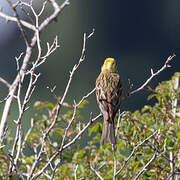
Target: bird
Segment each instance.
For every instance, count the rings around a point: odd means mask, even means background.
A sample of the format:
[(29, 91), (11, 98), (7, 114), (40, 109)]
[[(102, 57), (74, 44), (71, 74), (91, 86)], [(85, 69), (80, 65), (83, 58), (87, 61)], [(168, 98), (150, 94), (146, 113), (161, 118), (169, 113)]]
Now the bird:
[(109, 143), (114, 146), (116, 145), (115, 128), (114, 123), (114, 119), (118, 110), (119, 110), (121, 102), (122, 90), (122, 85), (121, 78), (118, 72), (118, 71), (115, 58), (106, 58), (103, 65), (102, 65), (100, 74), (99, 75), (96, 80), (96, 93), (97, 103), (101, 112), (103, 116), (104, 121), (104, 125), (103, 132), (102, 132), (100, 144), (103, 145)]

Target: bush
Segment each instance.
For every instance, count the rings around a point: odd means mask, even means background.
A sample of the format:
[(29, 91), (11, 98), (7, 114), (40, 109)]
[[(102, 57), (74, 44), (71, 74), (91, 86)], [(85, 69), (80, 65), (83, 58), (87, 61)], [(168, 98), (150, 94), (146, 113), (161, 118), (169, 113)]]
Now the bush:
[[(49, 177), (56, 179), (98, 179), (98, 177), (105, 179), (113, 179), (113, 175), (120, 179), (165, 179), (174, 176), (180, 163), (178, 160), (178, 155), (180, 147), (180, 108), (179, 104), (180, 94), (180, 88), (174, 89), (175, 79), (180, 77), (180, 73), (176, 73), (171, 80), (160, 83), (152, 92), (148, 99), (156, 98), (157, 102), (154, 106), (145, 105), (141, 111), (137, 110), (133, 113), (129, 112), (124, 112), (115, 119), (117, 126), (117, 144), (114, 155), (111, 145), (107, 144), (102, 147), (99, 147), (100, 138), (102, 130), (102, 122), (97, 122), (93, 123), (90, 119), (88, 127), (84, 132), (87, 130), (89, 137), (84, 137), (83, 132), (77, 139), (76, 137), (87, 124), (82, 120), (81, 111), (88, 102), (84, 100), (75, 111), (73, 106), (67, 103), (62, 103), (65, 108), (66, 112), (60, 115), (52, 130), (47, 135), (47, 131), (53, 122), (53, 118), (56, 114), (57, 109), (57, 105), (54, 105), (50, 102), (36, 102), (34, 106), (36, 113), (30, 130), (22, 143), (22, 147), (18, 161), (18, 165), (13, 172), (13, 177), (19, 177), (17, 170), (24, 176), (34, 165), (33, 173), (37, 175), (39, 171), (43, 171), (37, 177), (45, 179)], [(7, 177), (9, 165), (9, 161), (7, 161), (7, 157), (1, 150), (0, 163), (1, 168), (0, 177)], [(10, 137), (7, 143), (11, 143), (12, 139)], [(80, 137), (83, 141), (80, 144)], [(91, 122), (94, 124), (90, 126)], [(176, 105), (176, 99), (178, 102)]]

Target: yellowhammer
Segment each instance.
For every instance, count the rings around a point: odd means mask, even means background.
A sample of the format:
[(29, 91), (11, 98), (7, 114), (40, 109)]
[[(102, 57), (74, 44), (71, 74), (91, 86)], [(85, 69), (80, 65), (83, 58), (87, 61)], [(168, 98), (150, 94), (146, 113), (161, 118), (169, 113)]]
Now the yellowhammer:
[(116, 62), (114, 58), (107, 58), (101, 68), (101, 72), (96, 81), (96, 90), (97, 102), (104, 119), (104, 127), (101, 138), (101, 145), (103, 145), (108, 142), (109, 142), (113, 145), (117, 144), (116, 143), (115, 133), (114, 124), (114, 119), (117, 112), (120, 106), (121, 101), (122, 87), (121, 79), (116, 66)]

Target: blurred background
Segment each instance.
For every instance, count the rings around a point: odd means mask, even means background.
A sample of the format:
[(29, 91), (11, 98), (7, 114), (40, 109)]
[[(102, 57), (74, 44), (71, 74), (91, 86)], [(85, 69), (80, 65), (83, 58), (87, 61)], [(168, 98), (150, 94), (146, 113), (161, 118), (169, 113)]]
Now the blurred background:
[[(86, 94), (94, 88), (96, 78), (100, 72), (100, 68), (105, 58), (110, 57), (116, 58), (118, 65), (119, 72), (122, 78), (124, 87), (124, 94), (127, 93), (128, 77), (134, 85), (133, 89), (137, 88), (145, 82), (150, 75), (150, 69), (157, 70), (162, 66), (168, 57), (174, 53), (178, 56), (171, 62), (172, 67), (164, 71), (149, 84), (153, 89), (162, 81), (169, 80), (174, 73), (180, 70), (180, 63), (179, 59), (180, 49), (180, 0), (154, 0), (148, 1), (116, 0), (112, 1), (106, 0), (101, 1), (93, 0), (81, 0), (75, 1), (71, 0), (70, 5), (66, 7), (55, 22), (49, 25), (41, 34), (41, 43), (44, 48), (44, 53), (46, 53), (46, 42), (52, 43), (57, 34), (60, 46), (37, 71), (41, 73), (37, 87), (29, 106), (32, 107), (34, 102), (38, 100), (57, 102), (49, 92), (47, 86), (53, 87), (55, 84), (57, 87), (55, 92), (58, 96), (62, 96), (69, 77), (69, 72), (78, 61), (80, 56), (83, 42), (83, 33), (91, 33), (93, 28), (95, 28), (95, 33), (92, 38), (87, 41), (86, 51), (86, 59), (75, 74), (70, 90), (65, 101), (72, 104), (74, 99), (78, 102), (82, 96)], [(24, 52), (25, 48), (24, 42), (16, 24), (11, 22), (7, 22), (0, 17), (0, 76), (11, 83), (17, 74), (16, 67), (15, 56), (19, 56), (21, 52)], [(122, 102), (121, 111), (128, 110), (133, 111), (141, 108), (146, 104), (152, 104), (156, 102), (152, 100), (147, 102), (148, 92), (142, 91)], [(89, 103), (84, 113), (87, 118), (91, 112), (98, 114), (99, 110), (96, 104), (96, 99), (94, 94), (88, 99)], [(1, 0), (0, 5), (4, 12), (10, 15), (13, 14), (5, 0)], [(2, 99), (7, 93), (7, 88), (2, 84), (0, 84), (0, 98)], [(14, 113), (18, 112), (16, 104), (11, 112), (9, 119), (15, 119)], [(42, 19), (52, 12), (51, 6), (46, 6), (48, 7), (44, 13)], [(37, 12), (41, 6), (43, 1), (34, 1)], [(28, 21), (28, 17), (19, 9), (20, 16)], [(26, 118), (30, 119), (32, 109), (25, 113)], [(60, 4), (64, 1), (56, 0)], [(36, 53), (31, 59), (36, 58)], [(2, 113), (3, 104), (0, 107)]]

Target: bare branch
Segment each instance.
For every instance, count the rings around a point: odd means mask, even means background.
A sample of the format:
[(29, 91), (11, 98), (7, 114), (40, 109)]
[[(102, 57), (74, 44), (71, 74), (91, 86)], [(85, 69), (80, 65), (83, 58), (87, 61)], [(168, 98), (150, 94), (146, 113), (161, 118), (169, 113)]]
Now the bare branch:
[(78, 64), (75, 64), (71, 72), (70, 73), (70, 77), (64, 93), (62, 98), (60, 102), (60, 107), (64, 101), (65, 98), (69, 89), (73, 76), (75, 72), (83, 61), (84, 61), (85, 57), (85, 53), (86, 49), (85, 46), (86, 48), (86, 42), (87, 38), (86, 33), (84, 33), (83, 42), (83, 46), (82, 51)]
[(67, 133), (71, 125), (75, 118), (77, 109), (78, 107), (83, 101), (84, 100), (88, 97), (93, 93), (95, 93), (93, 92), (97, 89), (95, 87), (94, 89), (87, 94), (88, 95), (83, 96), (81, 100), (80, 99), (79, 103), (76, 104), (75, 100), (74, 103), (74, 107), (73, 114), (71, 120), (70, 120), (68, 125), (65, 130), (63, 138), (61, 144), (61, 148), (63, 148), (66, 136), (67, 136)]
[(23, 63), (20, 70), (10, 88), (10, 90), (8, 95), (8, 99), (7, 99), (4, 107), (1, 121), (0, 126), (0, 142), (4, 141), (3, 140), (2, 136), (3, 138), (4, 131), (6, 124), (8, 115), (14, 95), (18, 86), (19, 82), (21, 82), (22, 83), (24, 79), (25, 73), (25, 71), (28, 65), (28, 63), (32, 53), (32, 49), (31, 47), (27, 47), (26, 54), (24, 58)]
[(11, 85), (4, 79), (0, 77), (0, 82), (2, 83), (9, 88), (10, 88)]
[(87, 39), (91, 38), (91, 35), (92, 37), (95, 31), (95, 29), (94, 27), (92, 31), (87, 37)]
[(51, 178), (51, 180), (55, 178), (54, 177), (57, 171), (58, 164), (56, 165), (55, 166), (52, 172), (51, 176), (50, 180)]
[(117, 136), (118, 130), (119, 130), (121, 117), (127, 112), (125, 111), (124, 110), (121, 114), (120, 112), (120, 108), (119, 111), (119, 112), (117, 125), (115, 133), (115, 136)]
[(74, 169), (74, 179), (77, 180), (77, 173), (78, 165), (76, 165)]
[(76, 104), (77, 107), (87, 98), (92, 94), (95, 92), (96, 88), (94, 88), (94, 89), (87, 94), (88, 95), (83, 96), (83, 98), (78, 102), (80, 103)]
[(84, 132), (92, 123), (101, 117), (102, 117), (102, 114), (99, 114), (99, 115), (94, 118), (95, 119), (90, 119), (89, 123), (87, 123), (87, 125), (73, 138), (75, 139), (71, 139), (73, 140), (67, 143), (67, 144), (63, 146), (63, 150), (67, 148), (69, 146), (70, 146), (75, 143), (75, 142)]
[(99, 174), (97, 170), (93, 168), (91, 164), (90, 163), (90, 167), (93, 172), (97, 175), (100, 180), (103, 180), (102, 176)]
[[(73, 78), (74, 74), (82, 62), (84, 61), (86, 48), (86, 43), (87, 37), (85, 33), (84, 32), (83, 45), (82, 51), (78, 64), (75, 64), (70, 74), (69, 80), (65, 89), (63, 96), (58, 104), (55, 116), (52, 123), (51, 124), (44, 134), (43, 133), (42, 143), (45, 144), (45, 141), (48, 136), (48, 135), (53, 128), (57, 121), (60, 111), (62, 105), (69, 89), (71, 82)], [(84, 131), (79, 131), (82, 133), (77, 133), (80, 135), (78, 136), (76, 136), (70, 144), (64, 146), (64, 144), (66, 136), (68, 130), (71, 125), (71, 124), (74, 119), (76, 111), (76, 108), (75, 108), (72, 119), (68, 125), (68, 126), (65, 131), (65, 134), (64, 134), (60, 149), (58, 153), (62, 151), (62, 150), (66, 148), (66, 146), (70, 146), (72, 144), (76, 141), (76, 137), (77, 139)], [(43, 152), (44, 147), (42, 144), (41, 149), (38, 155), (38, 159), (37, 157), (33, 164), (30, 172), (28, 176), (28, 179), (30, 179), (35, 176), (38, 176), (44, 171), (39, 171), (42, 172), (38, 175), (37, 174), (33, 176), (33, 174), (38, 163), (39, 159), (40, 159)], [(45, 167), (46, 169), (49, 164), (48, 162), (46, 167), (46, 164)], [(51, 158), (49, 162), (51, 162), (56, 156), (51, 160)], [(88, 127), (90, 124), (87, 126)]]
[(51, 125), (48, 129), (46, 133), (46, 137), (48, 135), (51, 130), (54, 126), (57, 120), (58, 116), (60, 112), (60, 109), (63, 103), (68, 91), (73, 78), (74, 74), (80, 65), (83, 61), (85, 56), (85, 49), (86, 51), (85, 47), (87, 38), (86, 34), (84, 34), (83, 42), (83, 46), (81, 56), (79, 60), (78, 64), (75, 64), (71, 72), (70, 71), (70, 76), (66, 87), (63, 95), (59, 103), (58, 104), (57, 110), (53, 121)]
[(18, 72), (20, 68), (19, 63), (19, 61), (24, 53), (23, 52), (18, 56), (20, 57), (15, 57), (17, 68), (16, 68)]
[(155, 135), (158, 131), (157, 130), (153, 132), (153, 133), (140, 143), (136, 145), (133, 149), (131, 153), (128, 157), (124, 162), (122, 166), (118, 171), (116, 174), (116, 176), (123, 170), (127, 163), (131, 158), (134, 154), (135, 152), (139, 147), (140, 146), (142, 145), (152, 137), (155, 136)]
[(144, 172), (144, 171), (148, 170), (146, 169), (156, 157), (156, 151), (151, 158), (142, 169), (134, 179), (135, 180), (137, 180)]
[(47, 57), (48, 57), (59, 47), (60, 47), (58, 43), (58, 37), (56, 36), (51, 46), (50, 46), (48, 42), (47, 43), (47, 49), (48, 47), (47, 52), (45, 56), (41, 56), (37, 63), (36, 62), (36, 67), (40, 66), (40, 65), (46, 61)]
[[(5, 14), (0, 11), (0, 17), (4, 18), (7, 22), (8, 21), (17, 22), (17, 18), (15, 17), (10, 16)], [(27, 27), (27, 28), (32, 30), (35, 31), (36, 30), (35, 26), (23, 20), (20, 20), (21, 24), (25, 27)]]
[[(34, 120), (32, 117), (31, 122), (31, 127), (30, 127), (25, 135), (24, 140), (22, 142), (22, 147), (24, 146), (27, 141), (27, 139), (30, 134), (31, 133), (34, 126)], [(21, 148), (21, 153), (24, 158), (23, 149), (23, 148)]]
[(63, 138), (61, 144), (61, 150), (63, 148), (65, 141), (65, 139), (67, 135), (67, 133), (72, 123), (75, 118), (77, 107), (75, 104), (73, 114), (71, 120), (70, 120), (68, 125), (65, 130)]
[(44, 11), (47, 3), (47, 1), (45, 1), (44, 0), (43, 5), (40, 12), (36, 15), (39, 17), (40, 17)]
[[(39, 177), (45, 170), (49, 165), (49, 163), (53, 161), (59, 154), (60, 153), (64, 150), (66, 149), (76, 142), (76, 141), (86, 130), (89, 126), (102, 116), (100, 113), (99, 115), (98, 115), (94, 118), (89, 120), (89, 121), (83, 129), (69, 142), (62, 147), (60, 147), (60, 149), (53, 154), (50, 159), (49, 162), (46, 163), (44, 167), (35, 174), (33, 175), (31, 179), (33, 179)], [(30, 177), (29, 178), (30, 180)]]
[(154, 73), (152, 69), (151, 70), (151, 74), (150, 78), (147, 79), (146, 82), (137, 89), (129, 93), (129, 97), (130, 96), (136, 93), (146, 87), (153, 78), (158, 75), (164, 70), (169, 67), (172, 67), (169, 65), (170, 61), (174, 60), (172, 59), (177, 55), (173, 54), (173, 55), (168, 57), (165, 63), (158, 71)]
[[(10, 156), (12, 155), (6, 155), (7, 159), (11, 162), (12, 165), (15, 169), (18, 175), (20, 176), (22, 180), (25, 180), (24, 176), (23, 178), (23, 173), (22, 173), (14, 162), (12, 157)], [(11, 179), (12, 179), (12, 174), (9, 174), (8, 172), (8, 180)]]
[(9, 95), (8, 95), (2, 100), (0, 100), (0, 104), (5, 102), (9, 97)]
[(114, 157), (114, 169), (113, 176), (113, 180), (116, 180), (116, 176), (117, 164), (117, 159), (115, 150), (115, 146), (116, 145), (112, 144), (112, 150)]
[[(11, 157), (13, 157), (16, 150), (16, 156), (14, 160), (14, 164), (16, 165), (18, 161), (21, 152), (22, 146), (22, 118), (25, 111), (26, 111), (26, 107), (34, 90), (35, 86), (35, 82), (37, 81), (38, 75), (34, 75), (36, 74), (32, 71), (30, 75), (30, 78), (28, 87), (22, 104), (21, 105), (21, 101), (20, 97), (22, 88), (21, 87), (21, 83), (19, 83), (18, 93), (17, 96), (19, 111), (19, 116), (16, 122), (15, 120), (16, 125), (17, 123), (16, 135), (14, 141), (13, 147), (11, 153)], [(13, 170), (13, 168), (12, 163), (9, 168), (9, 174), (11, 174)], [(34, 78), (35, 76), (35, 80)], [(16, 148), (17, 146), (17, 150)]]
[(167, 178), (167, 180), (170, 180), (174, 175), (179, 176), (180, 176), (180, 166), (178, 166), (178, 167), (174, 169), (174, 171), (169, 174)]
[[(20, 69), (10, 88), (9, 94), (8, 95), (8, 99), (6, 100), (0, 124), (0, 142), (3, 142), (4, 133), (7, 121), (8, 114), (12, 103), (13, 98), (18, 86), (19, 82), (23, 83), (25, 74), (30, 60), (32, 54), (32, 50), (38, 41), (38, 44), (40, 44), (38, 40), (39, 36), (39, 33), (51, 23), (60, 13), (68, 4), (69, 6), (69, 2), (70, 1), (66, 0), (59, 6), (54, 0), (49, 0), (52, 5), (54, 9), (54, 12), (42, 22), (42, 24), (37, 27), (34, 26), (24, 21), (20, 20), (18, 14), (15, 11), (16, 16), (17, 17), (12, 17), (4, 14), (1, 12), (0, 11), (0, 16), (10, 21), (15, 21), (22, 30), (21, 32), (24, 32), (23, 27), (24, 26), (34, 31), (34, 35), (31, 41), (30, 46), (27, 42), (27, 38), (26, 41), (26, 51), (21, 68)], [(10, 0), (8, 0), (13, 10), (16, 11), (16, 9), (15, 9), (18, 4), (17, 2), (17, 5), (13, 7), (13, 6)], [(38, 60), (40, 59), (40, 55), (41, 53), (39, 51)], [(24, 34), (24, 38), (25, 38), (25, 34), (23, 33)], [(36, 61), (37, 63), (40, 61)]]
[(16, 6), (13, 6), (12, 2), (10, 1), (12, 0), (8, 0), (6, 1), (10, 4), (9, 5), (14, 12), (15, 15), (17, 20), (17, 24), (20, 30), (25, 42), (27, 47), (29, 46), (29, 43), (28, 38), (23, 28), (23, 26), (20, 20), (20, 18), (16, 10)]
[(66, 6), (70, 4), (69, 0), (65, 0), (60, 6), (57, 4), (55, 0), (49, 0), (49, 1), (52, 5), (54, 9), (54, 11), (52, 15), (44, 21), (42, 23), (39, 27), (39, 31), (41, 31), (43, 29), (55, 19), (62, 11)]

